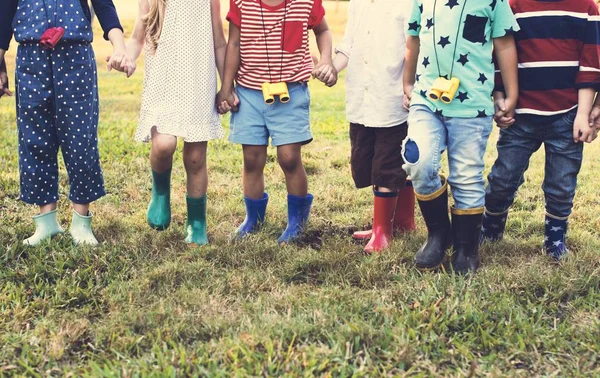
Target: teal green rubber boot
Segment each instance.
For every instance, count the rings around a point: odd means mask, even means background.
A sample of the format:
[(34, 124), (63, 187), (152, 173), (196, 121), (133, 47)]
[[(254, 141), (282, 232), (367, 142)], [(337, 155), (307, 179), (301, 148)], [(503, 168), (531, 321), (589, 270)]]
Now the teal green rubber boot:
[(186, 234), (185, 243), (193, 243), (199, 245), (204, 245), (208, 244), (206, 225), (206, 210), (207, 198), (206, 195), (200, 198), (194, 198), (188, 197), (186, 198), (188, 214), (186, 225)]
[(33, 219), (36, 229), (34, 234), (29, 238), (23, 241), (23, 245), (35, 246), (39, 245), (43, 240), (49, 239), (58, 234), (62, 234), (64, 231), (57, 221), (57, 212), (58, 211), (54, 210), (47, 213), (37, 215), (33, 217)]
[(158, 173), (152, 170), (153, 183), (151, 200), (148, 207), (147, 214), (147, 222), (151, 228), (161, 231), (166, 229), (170, 226), (171, 218), (170, 196), (171, 188), (171, 169), (170, 169), (162, 173)]
[(82, 245), (95, 246), (99, 244), (93, 233), (91, 229), (91, 225), (93, 214), (89, 211), (87, 216), (83, 216), (73, 210), (72, 222), (70, 227), (69, 232), (73, 239), (75, 245)]

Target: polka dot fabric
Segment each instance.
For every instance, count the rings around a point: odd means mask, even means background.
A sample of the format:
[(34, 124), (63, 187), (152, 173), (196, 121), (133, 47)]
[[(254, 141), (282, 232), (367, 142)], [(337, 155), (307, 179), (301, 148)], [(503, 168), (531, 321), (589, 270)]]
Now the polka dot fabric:
[[(52, 50), (42, 49), (37, 42), (21, 42), (17, 52), (16, 78), (17, 98), (17, 123), (19, 135), (19, 154), (21, 199), (29, 204), (42, 205), (58, 201), (58, 150), (62, 151), (70, 182), (70, 201), (81, 204), (87, 204), (105, 195), (104, 183), (99, 159), (97, 130), (99, 107), (96, 65), (94, 54), (86, 32), (77, 37), (82, 41), (62, 41)], [(61, 6), (81, 16), (65, 19), (62, 25), (67, 30), (83, 30), (90, 27), (82, 12), (79, 0), (61, 1)], [(41, 26), (26, 17), (33, 17), (27, 5), (35, 5), (39, 15), (43, 15), (43, 2), (20, 1), (20, 17), (32, 22), (16, 28), (22, 33), (29, 33), (27, 24), (32, 28), (31, 35), (40, 31)]]
[(217, 89), (217, 81), (212, 28), (210, 0), (168, 0), (163, 28), (158, 47), (153, 55), (147, 48), (145, 73), (140, 120), (135, 139), (144, 142), (150, 141), (152, 128), (156, 126), (158, 132), (184, 138), (184, 142), (201, 142), (224, 137), (224, 132), (215, 105), (215, 97)]

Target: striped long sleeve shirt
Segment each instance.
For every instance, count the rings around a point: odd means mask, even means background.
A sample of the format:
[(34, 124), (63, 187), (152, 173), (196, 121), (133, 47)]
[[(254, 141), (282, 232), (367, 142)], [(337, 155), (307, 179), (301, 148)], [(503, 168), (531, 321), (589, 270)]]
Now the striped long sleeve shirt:
[[(578, 90), (582, 88), (591, 88), (600, 89), (600, 18), (598, 8), (593, 0), (510, 0), (511, 8), (515, 15), (521, 29), (515, 35), (518, 57), (519, 89), (519, 99), (516, 110), (516, 114), (530, 114), (548, 116), (562, 114), (577, 107), (578, 99)], [(503, 90), (502, 80), (497, 70), (496, 77), (496, 90)]]

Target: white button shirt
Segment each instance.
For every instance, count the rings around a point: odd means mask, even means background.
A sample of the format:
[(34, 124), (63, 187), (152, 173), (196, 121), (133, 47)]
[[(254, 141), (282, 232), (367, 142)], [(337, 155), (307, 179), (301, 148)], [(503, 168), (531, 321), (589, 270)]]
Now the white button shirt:
[(412, 7), (413, 0), (350, 0), (349, 13), (344, 38), (334, 51), (346, 55), (349, 59), (346, 78), (346, 109), (348, 121), (370, 127), (392, 127), (406, 122), (409, 114), (403, 106), (403, 90), (402, 79), (406, 44), (405, 33), (405, 23)]

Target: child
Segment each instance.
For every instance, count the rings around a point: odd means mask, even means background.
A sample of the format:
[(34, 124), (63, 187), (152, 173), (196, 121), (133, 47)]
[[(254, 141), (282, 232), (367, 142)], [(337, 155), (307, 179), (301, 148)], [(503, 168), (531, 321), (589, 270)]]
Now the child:
[(336, 54), (333, 64), (338, 73), (348, 66), (346, 81), (346, 113), (350, 124), (351, 158), (352, 175), (357, 188), (373, 187), (374, 197), (373, 230), (353, 233), (354, 239), (370, 239), (364, 250), (369, 253), (386, 248), (393, 235), (394, 228), (404, 231), (414, 230), (414, 211), (415, 201), (413, 188), (406, 181), (406, 174), (402, 169), (403, 161), (401, 151), (402, 142), (406, 136), (408, 112), (402, 106), (404, 95), (402, 85), (405, 39), (404, 26), (411, 4), (410, 0), (386, 0), (375, 2), (351, 0), (344, 39), (336, 49)]
[[(39, 206), (40, 212), (34, 219), (36, 230), (33, 236), (25, 240), (24, 244), (33, 246), (63, 231), (57, 220), (56, 212), (58, 197), (58, 167), (57, 152), (61, 149), (69, 177), (70, 187), (70, 198), (74, 209), (70, 233), (75, 243), (93, 245), (98, 243), (91, 230), (92, 213), (88, 210), (90, 203), (104, 196), (105, 192), (98, 150), (98, 100), (96, 62), (91, 45), (93, 39), (90, 10), (85, 0), (0, 0), (0, 54), (1, 70), (5, 73), (4, 56), (14, 32), (15, 39), (19, 44), (16, 61), (17, 121), (19, 135), (20, 197), (24, 202)], [(125, 48), (122, 29), (112, 0), (93, 0), (92, 3), (104, 31), (104, 38), (110, 40), (114, 48), (113, 57), (109, 62), (109, 67), (117, 67), (127, 62), (124, 58)], [(45, 38), (54, 32), (56, 38), (50, 42)], [(61, 27), (65, 34), (60, 38), (60, 32)]]
[(171, 222), (170, 190), (172, 162), (177, 143), (177, 136), (184, 139), (183, 158), (187, 176), (187, 203), (186, 242), (204, 245), (208, 243), (206, 228), (206, 211), (208, 176), (206, 162), (207, 141), (224, 136), (214, 100), (217, 87), (216, 70), (222, 75), (226, 44), (220, 17), (220, 0), (181, 0), (177, 1), (155, 0), (140, 0), (138, 15), (132, 37), (128, 44), (128, 55), (133, 62), (138, 58), (145, 43), (146, 45), (146, 62), (140, 121), (135, 137), (137, 141), (152, 142), (150, 157), (153, 181), (152, 196), (147, 212), (147, 220), (152, 229), (165, 230)]
[[(506, 1), (428, 0), (414, 0), (413, 10), (408, 22), (407, 52), (404, 79), (404, 89), (410, 103), (408, 136), (403, 143), (404, 168), (412, 179), (417, 198), (428, 229), (428, 239), (416, 255), (416, 266), (422, 270), (436, 269), (443, 262), (447, 248), (454, 244), (453, 270), (460, 274), (476, 270), (479, 265), (478, 248), (484, 201), (483, 157), (492, 127), (493, 104), (492, 98), (494, 67), (492, 60), (492, 48), (497, 57), (507, 90), (507, 111), (512, 112), (518, 95), (516, 53), (512, 32), (519, 28)], [(439, 175), (441, 152), (447, 149), (450, 173), (447, 180)], [(447, 183), (451, 187), (454, 200), (451, 223), (448, 214)]]
[(498, 156), (490, 175), (485, 201), (486, 209), (483, 221), (482, 235), (484, 240), (498, 240), (502, 238), (509, 209), (514, 201), (517, 190), (524, 181), (523, 173), (527, 170), (531, 156), (544, 143), (546, 155), (545, 176), (543, 187), (546, 203), (544, 250), (548, 255), (557, 260), (564, 258), (568, 252), (565, 242), (569, 216), (572, 209), (578, 174), (582, 162), (583, 142), (591, 142), (595, 136), (595, 127), (588, 122), (596, 90), (600, 83), (600, 61), (598, 53), (600, 42), (598, 9), (593, 0), (566, 0), (558, 2), (537, 2), (518, 0), (511, 0), (510, 5), (518, 20), (521, 30), (515, 34), (519, 56), (519, 80), (520, 92), (514, 119), (503, 112), (505, 96), (501, 78), (497, 77), (497, 90), (494, 94), (498, 110), (497, 119), (500, 129), (500, 138), (497, 144)]
[[(245, 220), (235, 233), (235, 237), (241, 238), (257, 229), (264, 219), (268, 196), (264, 191), (264, 174), (269, 136), (273, 145), (277, 147), (278, 161), (285, 175), (288, 194), (288, 226), (278, 240), (280, 244), (289, 242), (299, 236), (308, 219), (313, 199), (307, 190), (307, 176), (301, 160), (301, 147), (312, 140), (309, 117), (310, 97), (307, 82), (311, 76), (313, 64), (309, 51), (309, 29), (313, 29), (322, 59), (314, 70), (318, 77), (328, 85), (333, 85), (338, 77), (331, 63), (332, 41), (324, 15), (325, 11), (320, 0), (232, 0), (227, 18), (230, 24), (225, 73), (222, 87), (217, 97), (221, 113), (234, 109), (231, 121), (230, 141), (243, 145), (244, 164), (243, 173), (243, 186), (247, 215)], [(265, 104), (269, 94), (261, 91), (264, 83), (275, 91), (274, 102), (270, 105)], [(285, 102), (285, 94), (278, 95), (286, 86), (289, 93), (289, 102)], [(234, 92), (234, 78), (238, 84)]]

